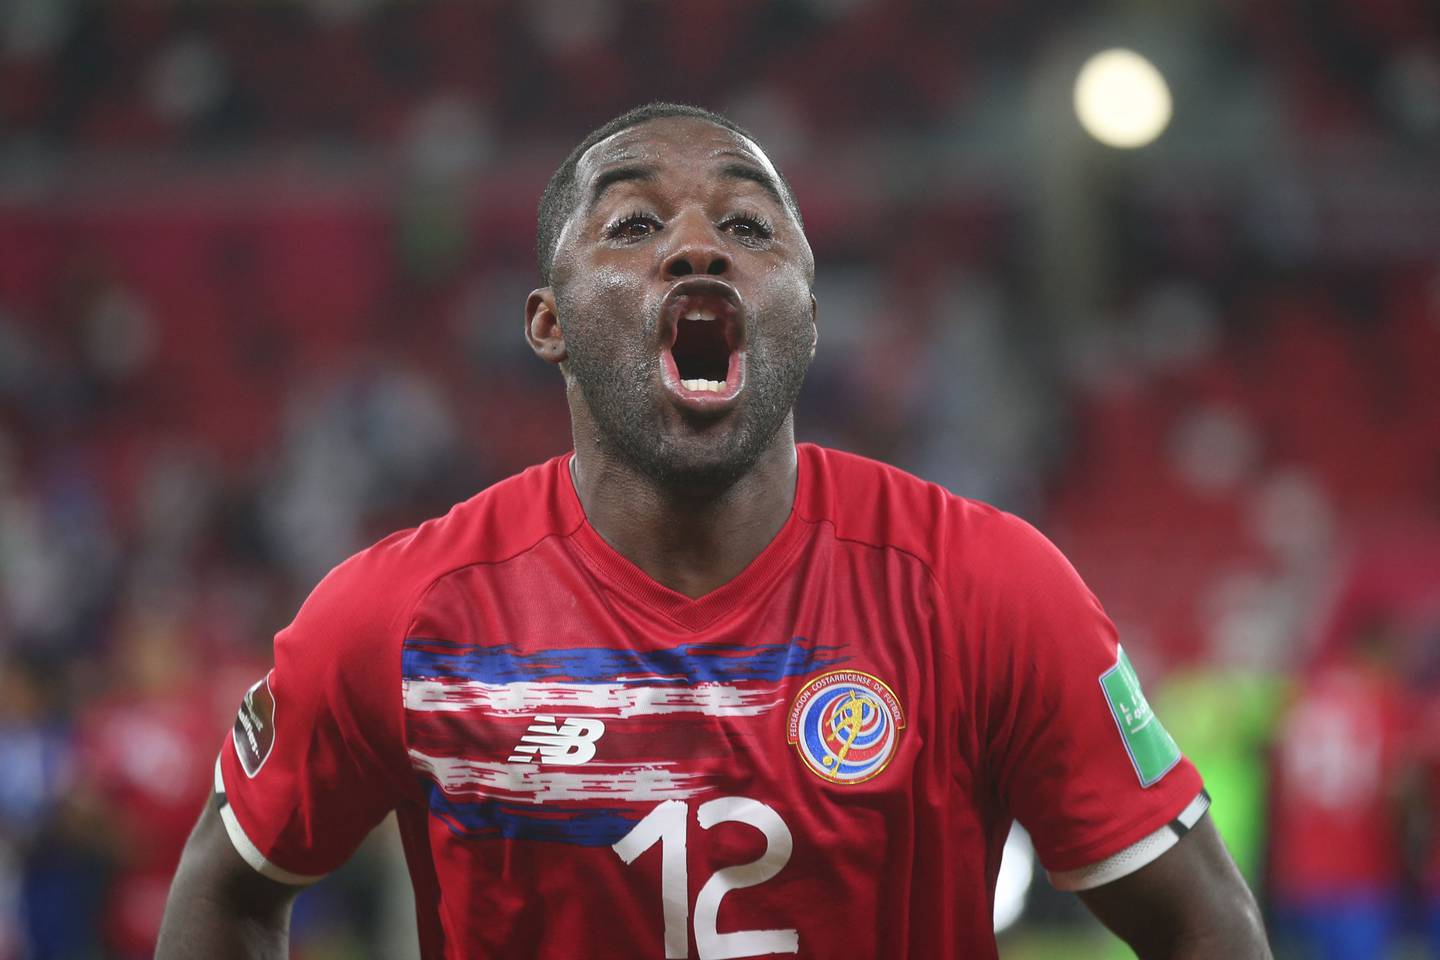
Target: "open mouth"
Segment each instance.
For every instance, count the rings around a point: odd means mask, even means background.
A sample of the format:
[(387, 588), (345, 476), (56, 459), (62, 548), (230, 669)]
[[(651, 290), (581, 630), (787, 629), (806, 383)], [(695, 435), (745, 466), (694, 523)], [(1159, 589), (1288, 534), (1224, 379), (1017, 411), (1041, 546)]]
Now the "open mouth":
[(661, 353), (667, 386), (683, 400), (692, 401), (691, 406), (709, 407), (735, 398), (743, 384), (743, 324), (737, 295), (727, 283), (706, 280), (679, 285), (668, 297), (664, 313), (671, 345)]

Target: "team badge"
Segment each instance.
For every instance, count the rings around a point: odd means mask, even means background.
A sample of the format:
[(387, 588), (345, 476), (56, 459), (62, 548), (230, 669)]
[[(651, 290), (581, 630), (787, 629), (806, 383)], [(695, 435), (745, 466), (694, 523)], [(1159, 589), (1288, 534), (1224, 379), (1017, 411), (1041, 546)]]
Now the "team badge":
[(826, 673), (809, 681), (798, 693), (790, 709), (787, 727), (787, 741), (795, 745), (805, 764), (817, 775), (833, 783), (850, 784), (866, 781), (879, 774), (894, 755), (900, 731), (905, 727), (904, 715), (898, 699), (885, 683), (867, 673), (851, 670), (840, 670)]

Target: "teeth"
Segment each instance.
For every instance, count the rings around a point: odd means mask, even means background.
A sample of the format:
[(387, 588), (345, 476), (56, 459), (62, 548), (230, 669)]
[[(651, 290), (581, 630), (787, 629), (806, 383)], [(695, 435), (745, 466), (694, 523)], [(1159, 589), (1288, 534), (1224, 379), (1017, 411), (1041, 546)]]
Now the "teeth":
[(714, 320), (715, 316), (714, 312), (707, 309), (697, 308), (685, 315), (686, 320), (710, 322)]
[(698, 379), (682, 380), (680, 382), (684, 388), (693, 391), (720, 392), (726, 387), (726, 381), (719, 381), (696, 378)]

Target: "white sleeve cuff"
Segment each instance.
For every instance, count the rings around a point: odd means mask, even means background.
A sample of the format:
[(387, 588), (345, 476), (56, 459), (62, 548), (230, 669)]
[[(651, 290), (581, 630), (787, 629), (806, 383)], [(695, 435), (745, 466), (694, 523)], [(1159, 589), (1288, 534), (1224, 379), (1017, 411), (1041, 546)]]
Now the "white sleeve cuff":
[(237, 852), (255, 871), (272, 880), (289, 885), (307, 885), (321, 879), (323, 875), (304, 875), (290, 872), (270, 862), (260, 851), (245, 833), (227, 799), (220, 758), (217, 757), (214, 776), (214, 789), (220, 815), (230, 840)]
[(1128, 875), (1153, 861), (1177, 843), (1197, 822), (1210, 806), (1210, 798), (1203, 789), (1175, 819), (1128, 847), (1099, 862), (1070, 871), (1047, 872), (1053, 887), (1063, 891), (1080, 891), (1092, 889)]

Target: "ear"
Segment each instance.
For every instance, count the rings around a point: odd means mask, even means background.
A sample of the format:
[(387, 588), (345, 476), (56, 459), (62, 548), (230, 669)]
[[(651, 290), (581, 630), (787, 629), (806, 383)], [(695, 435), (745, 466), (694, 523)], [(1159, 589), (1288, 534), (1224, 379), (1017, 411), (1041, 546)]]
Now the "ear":
[(813, 360), (818, 344), (818, 303), (814, 295), (811, 293), (812, 319), (812, 334), (811, 359)]
[(560, 327), (552, 287), (543, 287), (532, 291), (528, 296), (525, 308), (525, 335), (528, 343), (537, 356), (550, 363), (558, 365), (568, 358), (563, 333)]

